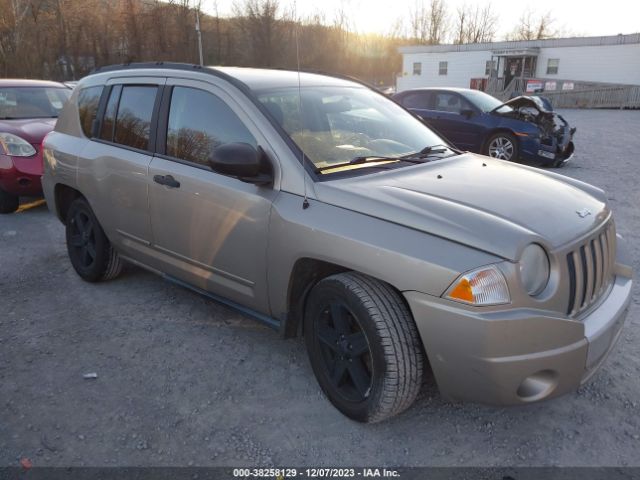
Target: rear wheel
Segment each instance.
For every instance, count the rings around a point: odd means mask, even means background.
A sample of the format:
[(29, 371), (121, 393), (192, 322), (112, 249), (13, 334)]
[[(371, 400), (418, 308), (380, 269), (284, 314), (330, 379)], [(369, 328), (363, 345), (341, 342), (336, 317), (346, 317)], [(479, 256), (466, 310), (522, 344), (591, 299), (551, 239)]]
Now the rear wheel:
[(500, 132), (491, 136), (487, 142), (484, 153), (491, 157), (503, 160), (512, 161), (517, 161), (519, 156), (518, 143), (514, 136), (505, 132)]
[(312, 367), (322, 389), (336, 408), (349, 417), (360, 422), (377, 422), (402, 412), (413, 403), (420, 389), (423, 372), (423, 355), (418, 332), (410, 312), (398, 293), (387, 284), (361, 274), (351, 272), (334, 275), (320, 281), (311, 291), (305, 310), (305, 339)]
[(19, 206), (19, 197), (11, 194), (7, 192), (0, 188), (0, 214), (6, 214), (15, 212)]
[(66, 214), (66, 241), (69, 258), (76, 272), (86, 281), (95, 282), (115, 278), (120, 272), (122, 268), (122, 261), (111, 245), (88, 203), (84, 198), (80, 197), (72, 202)]

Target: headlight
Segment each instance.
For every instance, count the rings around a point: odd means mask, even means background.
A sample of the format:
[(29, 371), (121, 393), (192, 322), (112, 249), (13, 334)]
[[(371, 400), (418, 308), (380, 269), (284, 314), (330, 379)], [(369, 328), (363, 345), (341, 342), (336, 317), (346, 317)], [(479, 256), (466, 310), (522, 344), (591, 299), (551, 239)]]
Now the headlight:
[(454, 282), (445, 295), (449, 299), (477, 306), (505, 304), (510, 302), (510, 296), (506, 281), (502, 273), (494, 266), (488, 266), (463, 274)]
[(531, 244), (524, 249), (519, 262), (519, 272), (521, 281), (525, 289), (529, 295), (534, 296), (542, 292), (546, 286), (549, 280), (550, 270), (550, 265), (548, 257), (544, 249), (539, 244)]
[(4, 154), (12, 156), (27, 157), (32, 156), (36, 154), (36, 150), (30, 143), (18, 136), (8, 133), (0, 133), (0, 147), (2, 147)]

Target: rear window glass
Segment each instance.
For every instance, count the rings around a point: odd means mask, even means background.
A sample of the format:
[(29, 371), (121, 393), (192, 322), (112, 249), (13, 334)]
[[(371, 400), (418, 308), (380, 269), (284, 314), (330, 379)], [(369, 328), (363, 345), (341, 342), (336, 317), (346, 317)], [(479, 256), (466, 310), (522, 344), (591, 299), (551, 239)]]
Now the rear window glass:
[(408, 108), (425, 109), (430, 109), (430, 93), (426, 92), (408, 93), (401, 101), (402, 105)]
[(0, 119), (8, 120), (17, 119), (50, 118), (57, 118), (62, 110), (64, 104), (71, 94), (71, 90), (66, 88), (44, 87), (6, 87), (0, 89)]
[(92, 128), (96, 116), (103, 88), (102, 86), (96, 86), (82, 89), (79, 94), (78, 99), (78, 109), (81, 127), (84, 133), (88, 138), (93, 136)]
[(149, 145), (150, 128), (157, 91), (157, 86), (123, 86), (116, 118), (114, 140), (116, 143), (143, 150), (147, 150)]

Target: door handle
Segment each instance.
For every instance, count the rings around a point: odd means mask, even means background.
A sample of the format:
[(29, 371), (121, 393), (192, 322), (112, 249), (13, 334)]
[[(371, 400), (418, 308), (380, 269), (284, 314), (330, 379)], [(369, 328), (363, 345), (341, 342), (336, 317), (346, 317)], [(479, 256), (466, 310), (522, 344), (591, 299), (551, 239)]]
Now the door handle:
[(153, 180), (157, 183), (172, 188), (179, 188), (180, 186), (180, 182), (170, 175), (162, 176), (164, 175), (154, 175)]

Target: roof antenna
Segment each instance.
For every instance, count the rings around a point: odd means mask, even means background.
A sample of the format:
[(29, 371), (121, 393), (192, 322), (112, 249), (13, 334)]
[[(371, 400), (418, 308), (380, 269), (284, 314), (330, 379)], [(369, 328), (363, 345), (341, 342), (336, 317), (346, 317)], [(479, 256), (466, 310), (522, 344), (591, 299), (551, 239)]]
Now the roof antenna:
[[(296, 20), (295, 36), (296, 44), (297, 76), (298, 80), (298, 104), (301, 126), (301, 163), (302, 169), (303, 191), (304, 195), (303, 204), (303, 209), (309, 208), (310, 204), (307, 197), (307, 190), (305, 170), (304, 136), (304, 119), (301, 95), (301, 80), (300, 65), (299, 42), (299, 34), (300, 22)], [(297, 9), (294, 2), (294, 9)]]

